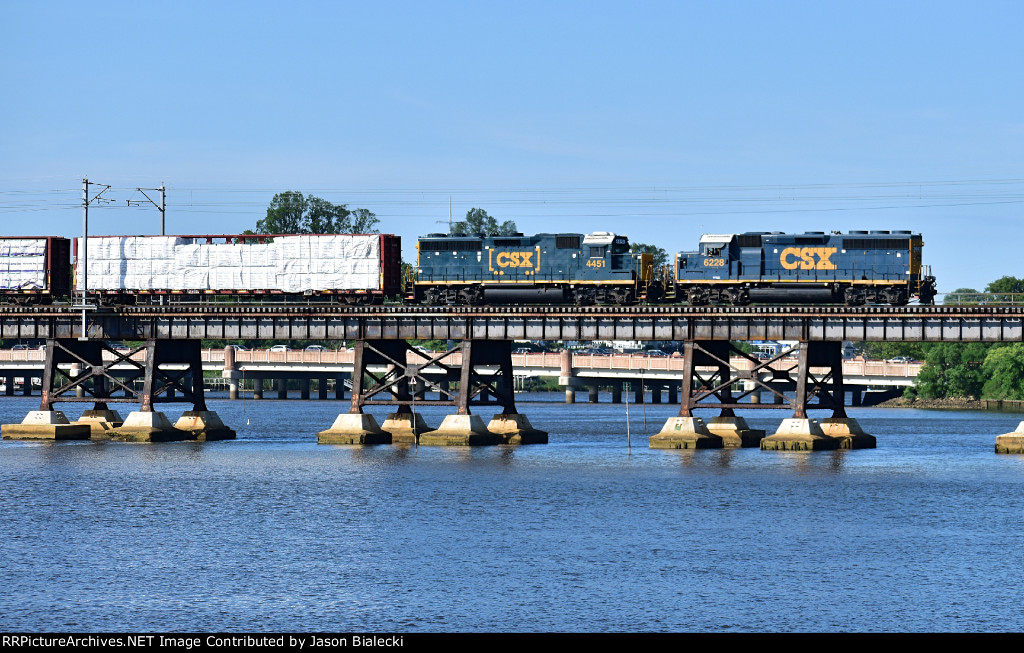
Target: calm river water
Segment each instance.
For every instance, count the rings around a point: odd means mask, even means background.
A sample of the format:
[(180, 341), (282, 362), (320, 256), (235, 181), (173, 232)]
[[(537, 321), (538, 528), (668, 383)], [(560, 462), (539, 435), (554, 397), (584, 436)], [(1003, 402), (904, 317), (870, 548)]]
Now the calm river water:
[[(551, 434), (549, 445), (477, 448), (317, 446), (314, 433), (329, 426), (346, 401), (210, 401), (239, 437), (228, 442), (148, 444), (3, 442), (0, 446), (0, 556), (0, 631), (399, 631), (1024, 631), (1024, 456), (993, 454), (995, 435), (1014, 430), (1022, 415), (901, 409), (852, 409), (850, 414), (879, 439), (877, 450), (790, 454), (747, 449), (688, 452), (649, 450), (646, 441), (677, 408), (651, 405), (630, 407), (631, 452), (628, 448), (625, 405), (564, 405), (555, 394), (521, 397), (520, 410)], [(0, 398), (0, 420), (15, 423), (38, 404), (38, 398)], [(771, 429), (789, 413), (772, 410), (745, 413), (753, 427)], [(444, 411), (424, 409), (429, 424), (437, 425)], [(165, 411), (173, 419), (185, 408), (174, 404)]]

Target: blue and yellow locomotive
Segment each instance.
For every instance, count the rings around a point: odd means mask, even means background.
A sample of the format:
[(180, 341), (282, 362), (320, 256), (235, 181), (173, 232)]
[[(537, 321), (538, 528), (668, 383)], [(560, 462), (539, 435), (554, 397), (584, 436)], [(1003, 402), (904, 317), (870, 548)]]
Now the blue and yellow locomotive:
[(661, 299), (650, 294), (660, 288), (654, 281), (652, 255), (631, 253), (628, 238), (608, 232), (596, 232), (591, 234), (569, 233), (544, 233), (531, 236), (520, 234), (493, 236), (453, 236), (445, 234), (431, 234), (418, 240), (418, 260), (411, 286), (411, 301), (430, 305), (537, 304), (606, 304), (628, 305), (643, 299), (650, 301)]
[(907, 231), (852, 231), (846, 232), (790, 234), (779, 232), (750, 232), (738, 234), (707, 234), (701, 237), (699, 251), (677, 253), (669, 285), (669, 297), (692, 305), (768, 303), (839, 303), (847, 305), (882, 304), (905, 305), (914, 298), (922, 304), (931, 304), (936, 293), (935, 279), (922, 263), (923, 236)]

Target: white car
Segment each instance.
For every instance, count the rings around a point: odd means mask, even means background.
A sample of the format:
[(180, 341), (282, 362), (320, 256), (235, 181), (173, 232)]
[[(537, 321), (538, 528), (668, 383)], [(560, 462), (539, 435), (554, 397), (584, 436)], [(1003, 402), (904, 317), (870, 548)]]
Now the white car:
[(269, 350), (271, 352), (286, 352), (291, 351), (291, 348), (287, 345), (280, 344), (272, 346)]

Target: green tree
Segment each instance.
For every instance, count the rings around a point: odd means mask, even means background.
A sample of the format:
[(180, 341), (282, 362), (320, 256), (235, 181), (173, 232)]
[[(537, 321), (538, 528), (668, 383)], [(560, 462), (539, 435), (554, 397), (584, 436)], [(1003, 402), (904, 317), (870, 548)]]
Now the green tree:
[(345, 231), (348, 233), (364, 234), (371, 233), (377, 233), (377, 226), (379, 221), (375, 214), (367, 209), (359, 208), (351, 212), (348, 227)]
[(304, 214), (304, 223), (305, 233), (318, 234), (344, 233), (349, 232), (350, 223), (349, 219), (351, 212), (342, 204), (333, 204), (319, 197), (309, 196), (306, 200), (306, 208)]
[(289, 234), (306, 233), (304, 225), (304, 216), (308, 203), (303, 193), (292, 191), (275, 194), (268, 208), (264, 219), (257, 222), (256, 227), (257, 233), (268, 234)]
[(1017, 400), (1024, 399), (1024, 343), (1014, 343), (1006, 346), (994, 346), (989, 350), (982, 367), (982, 372), (985, 379), (982, 394), (985, 398), (996, 399), (1012, 399)]
[(630, 249), (631, 253), (638, 254), (653, 254), (653, 264), (656, 269), (660, 268), (668, 262), (668, 256), (666, 250), (655, 245), (642, 243), (631, 243)]
[(315, 196), (304, 196), (301, 192), (287, 191), (275, 195), (268, 207), (265, 218), (256, 223), (256, 232), (262, 234), (327, 234), (350, 233), (376, 233), (376, 228), (379, 221), (373, 213), (366, 209), (348, 210), (346, 204), (335, 204)]
[(971, 305), (978, 304), (981, 300), (981, 296), (978, 291), (972, 288), (958, 288), (950, 293), (946, 293), (944, 301), (945, 305)]
[(887, 360), (899, 356), (903, 356), (918, 360), (926, 360), (928, 348), (932, 345), (928, 343), (908, 342), (889, 342), (872, 341), (852, 343), (862, 353), (865, 359), (874, 360)]
[(499, 224), (495, 218), (487, 214), (485, 210), (477, 208), (473, 208), (467, 211), (465, 220), (456, 222), (452, 226), (452, 236), (468, 236), (482, 234), (486, 236), (503, 235), (509, 235), (519, 232), (516, 224), (512, 221), (506, 221)]
[(1024, 293), (1024, 279), (1020, 279), (1012, 276), (1004, 276), (986, 285), (985, 291), (993, 293)]
[(995, 297), (986, 298), (993, 303), (1020, 303), (1024, 298), (1024, 279), (1020, 279), (1012, 276), (1004, 276), (986, 285), (986, 292), (995, 293)]
[(972, 397), (977, 398), (981, 396), (985, 380), (983, 365), (990, 346), (983, 343), (934, 343), (928, 350), (925, 365), (915, 379), (915, 387), (919, 396), (928, 399), (950, 397)]

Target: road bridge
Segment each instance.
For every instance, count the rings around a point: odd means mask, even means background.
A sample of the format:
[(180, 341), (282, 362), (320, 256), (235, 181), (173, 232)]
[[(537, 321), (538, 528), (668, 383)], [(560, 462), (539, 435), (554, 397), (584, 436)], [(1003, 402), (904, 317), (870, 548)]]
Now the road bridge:
[[(680, 414), (650, 441), (652, 447), (693, 448), (758, 444), (763, 448), (793, 450), (872, 447), (875, 441), (845, 414), (846, 376), (839, 348), (843, 341), (931, 342), (1022, 342), (1024, 306), (913, 306), (901, 307), (779, 306), (717, 307), (659, 306), (610, 307), (534, 306), (489, 307), (344, 307), (312, 304), (289, 306), (247, 306), (233, 305), (99, 308), (85, 313), (69, 306), (0, 308), (1, 337), (47, 340), (41, 412), (52, 413), (55, 401), (76, 401), (68, 392), (80, 387), (103, 407), (117, 381), (111, 374), (113, 364), (102, 356), (104, 340), (144, 341), (144, 364), (116, 352), (117, 364), (135, 364), (145, 388), (134, 396), (146, 417), (167, 388), (203, 415), (201, 339), (248, 339), (349, 341), (354, 342), (351, 409), (320, 436), (320, 441), (354, 443), (393, 442), (404, 436), (422, 444), (472, 444), (547, 441), (515, 408), (512, 340), (592, 341), (597, 340), (671, 341), (683, 343)], [(772, 437), (761, 438), (736, 417), (733, 409), (763, 406), (755, 397), (767, 394), (794, 412)], [(441, 398), (425, 402), (450, 405), (458, 412), (427, 434), (410, 409), (417, 400), (409, 391), (419, 387), (434, 389)], [(731, 342), (749, 340), (796, 341), (798, 345), (767, 362), (739, 351)], [(455, 342), (453, 349), (410, 362), (410, 339)], [(393, 417), (405, 426), (380, 428), (362, 408), (375, 405), (396, 406)], [(581, 372), (562, 361), (559, 375), (570, 388), (581, 382)], [(471, 413), (470, 407), (501, 409), (489, 426)], [(722, 411), (708, 425), (693, 415), (694, 409)], [(68, 378), (60, 364), (78, 362), (83, 372)], [(819, 421), (808, 418), (807, 410), (830, 410), (833, 416)], [(446, 388), (435, 380), (439, 373), (446, 381)], [(786, 368), (787, 357), (797, 361)]]

